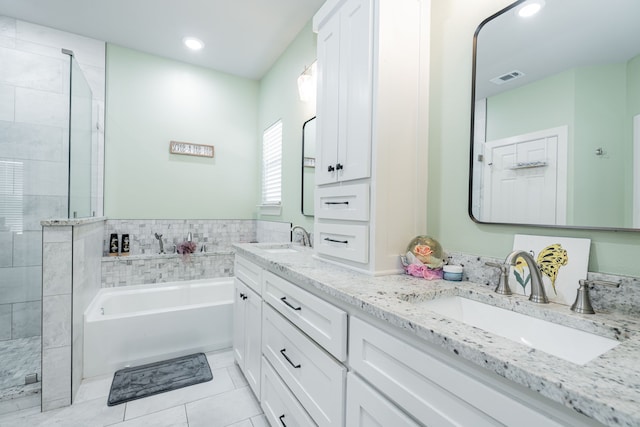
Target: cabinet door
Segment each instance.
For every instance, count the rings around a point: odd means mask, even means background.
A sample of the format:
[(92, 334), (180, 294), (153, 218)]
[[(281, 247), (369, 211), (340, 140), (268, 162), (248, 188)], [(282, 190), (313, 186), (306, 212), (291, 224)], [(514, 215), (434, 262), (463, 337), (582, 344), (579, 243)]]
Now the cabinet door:
[(258, 294), (247, 288), (247, 297), (244, 301), (245, 309), (245, 339), (244, 348), (245, 352), (244, 363), (244, 374), (250, 386), (258, 399), (260, 400), (261, 341), (262, 331), (262, 299)]
[(369, 177), (371, 165), (371, 143), (373, 42), (372, 33), (373, 22), (371, 0), (348, 0), (335, 15), (326, 22), (318, 31), (317, 51), (319, 72), (318, 91), (318, 147), (316, 171), (316, 184), (321, 185), (339, 181), (345, 181)]
[(372, 69), (373, 35), (372, 0), (350, 0), (345, 3), (340, 12), (341, 21), (340, 26), (340, 116), (342, 120), (339, 124), (338, 161), (336, 168), (338, 172), (338, 181), (345, 181), (369, 177), (371, 165), (372, 125), (372, 98), (373, 84)]
[(235, 360), (239, 364), (240, 369), (244, 371), (245, 361), (245, 307), (244, 298), (247, 294), (248, 290), (247, 286), (238, 279), (236, 277), (234, 280), (235, 287), (234, 298), (233, 319), (234, 323), (233, 328), (233, 352)]
[(366, 384), (354, 374), (349, 372), (347, 381), (347, 404), (346, 426), (352, 427), (420, 427), (418, 424), (396, 407), (396, 406)]
[(273, 369), (267, 360), (262, 358), (262, 394), (261, 406), (267, 419), (272, 427), (316, 427), (316, 425), (298, 401), (292, 394)]
[(335, 167), (337, 163), (338, 142), (339, 108), (340, 55), (340, 13), (333, 16), (318, 32), (317, 41), (318, 72), (317, 129), (316, 176), (316, 185), (320, 185), (335, 182), (337, 178)]

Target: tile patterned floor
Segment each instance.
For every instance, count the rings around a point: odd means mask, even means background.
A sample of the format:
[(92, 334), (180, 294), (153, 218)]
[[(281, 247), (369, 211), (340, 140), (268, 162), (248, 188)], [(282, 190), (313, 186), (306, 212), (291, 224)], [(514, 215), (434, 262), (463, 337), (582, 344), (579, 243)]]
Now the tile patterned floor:
[(23, 338), (4, 341), (0, 341), (0, 389), (12, 388), (24, 385), (25, 379), (25, 375), (35, 373), (40, 377), (40, 357), (41, 336)]
[(240, 370), (234, 363), (232, 351), (206, 354), (214, 377), (211, 381), (137, 400), (109, 408), (106, 403), (113, 375), (84, 379), (72, 406), (43, 413), (39, 413), (39, 408), (22, 411), (0, 417), (0, 427), (148, 427), (268, 427), (268, 423)]

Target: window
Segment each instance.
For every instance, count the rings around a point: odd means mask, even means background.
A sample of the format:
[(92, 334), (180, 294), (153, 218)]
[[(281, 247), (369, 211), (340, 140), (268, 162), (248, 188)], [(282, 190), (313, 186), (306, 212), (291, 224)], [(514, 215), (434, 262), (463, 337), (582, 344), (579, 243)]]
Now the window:
[(264, 131), (263, 136), (262, 176), (262, 205), (280, 205), (281, 201), (281, 187), (282, 145), (282, 121), (279, 120)]

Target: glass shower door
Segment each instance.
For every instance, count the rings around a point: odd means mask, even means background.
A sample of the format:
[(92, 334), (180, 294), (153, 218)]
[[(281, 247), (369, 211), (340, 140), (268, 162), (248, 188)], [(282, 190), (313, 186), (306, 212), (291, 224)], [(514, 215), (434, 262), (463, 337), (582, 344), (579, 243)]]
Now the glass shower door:
[(69, 202), (68, 218), (79, 218), (92, 216), (91, 205), (92, 173), (92, 92), (75, 58), (70, 55), (71, 63), (70, 80), (71, 78), (70, 93), (69, 138), (69, 188), (68, 192)]

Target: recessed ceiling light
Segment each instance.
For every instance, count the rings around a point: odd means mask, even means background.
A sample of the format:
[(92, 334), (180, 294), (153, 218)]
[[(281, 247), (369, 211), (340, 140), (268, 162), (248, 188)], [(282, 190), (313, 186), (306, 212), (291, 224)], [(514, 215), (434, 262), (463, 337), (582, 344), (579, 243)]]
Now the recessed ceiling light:
[(196, 38), (192, 37), (184, 37), (183, 42), (189, 49), (194, 50), (200, 50), (204, 47), (204, 43), (200, 40)]
[(524, 18), (533, 16), (537, 13), (543, 8), (545, 4), (544, 0), (531, 0), (523, 3), (516, 11), (519, 16)]

